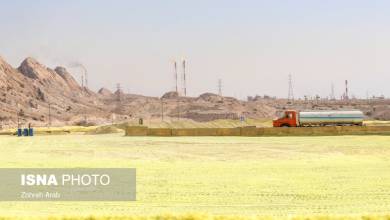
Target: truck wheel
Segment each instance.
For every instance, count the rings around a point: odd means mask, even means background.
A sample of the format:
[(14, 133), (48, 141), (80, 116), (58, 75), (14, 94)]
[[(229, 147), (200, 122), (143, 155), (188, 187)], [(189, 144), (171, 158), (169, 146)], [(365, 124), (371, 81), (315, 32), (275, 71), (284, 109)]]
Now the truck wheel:
[(280, 127), (291, 127), (289, 125), (285, 124)]

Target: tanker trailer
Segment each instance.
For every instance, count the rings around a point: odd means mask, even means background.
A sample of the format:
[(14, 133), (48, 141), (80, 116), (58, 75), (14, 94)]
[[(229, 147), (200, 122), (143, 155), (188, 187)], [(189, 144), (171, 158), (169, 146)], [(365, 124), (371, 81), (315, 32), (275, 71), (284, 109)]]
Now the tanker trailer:
[(363, 122), (364, 116), (362, 112), (358, 110), (344, 111), (304, 111), (298, 112), (294, 110), (288, 110), (284, 112), (282, 117), (277, 119), (273, 121), (273, 127), (293, 127), (316, 126), (342, 126), (351, 125), (362, 126)]

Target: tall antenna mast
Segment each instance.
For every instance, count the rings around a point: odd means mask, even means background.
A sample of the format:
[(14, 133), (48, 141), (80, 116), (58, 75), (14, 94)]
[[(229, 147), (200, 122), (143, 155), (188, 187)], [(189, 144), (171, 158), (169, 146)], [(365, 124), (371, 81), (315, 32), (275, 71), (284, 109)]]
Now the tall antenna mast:
[(185, 97), (187, 95), (186, 80), (186, 60), (184, 59), (182, 60), (183, 74), (183, 91)]
[(174, 71), (175, 85), (175, 90), (177, 94), (178, 92), (178, 80), (177, 67), (177, 63), (178, 62), (174, 61)]
[(294, 100), (293, 89), (292, 79), (292, 75), (290, 73), (288, 76), (289, 89), (288, 87), (288, 102), (290, 102)]
[(218, 79), (218, 92), (219, 96), (222, 96), (222, 79)]

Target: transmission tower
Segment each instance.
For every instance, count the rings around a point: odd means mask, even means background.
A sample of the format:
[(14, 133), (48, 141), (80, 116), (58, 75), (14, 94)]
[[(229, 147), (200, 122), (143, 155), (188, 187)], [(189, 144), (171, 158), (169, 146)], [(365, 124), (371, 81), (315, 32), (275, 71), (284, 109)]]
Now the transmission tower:
[(289, 86), (288, 93), (288, 101), (290, 102), (294, 100), (293, 89), (292, 76), (293, 75), (289, 74), (288, 79)]
[(186, 60), (184, 59), (182, 60), (183, 74), (183, 93), (185, 97), (187, 93), (186, 82)]
[(49, 126), (50, 128), (52, 123), (51, 116), (51, 104), (49, 99), (48, 102), (48, 107), (49, 121)]
[(218, 92), (219, 96), (222, 96), (222, 79), (218, 79)]
[(177, 67), (177, 63), (178, 62), (174, 61), (174, 74), (175, 86), (175, 90), (177, 94), (178, 92), (178, 80)]

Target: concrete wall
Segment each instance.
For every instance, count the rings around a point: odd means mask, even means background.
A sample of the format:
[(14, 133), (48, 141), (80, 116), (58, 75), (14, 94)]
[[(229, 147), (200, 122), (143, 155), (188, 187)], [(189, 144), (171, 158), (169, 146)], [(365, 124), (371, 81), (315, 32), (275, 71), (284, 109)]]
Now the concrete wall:
[(249, 127), (227, 128), (176, 128), (178, 129), (170, 128), (148, 128), (144, 126), (128, 126), (126, 129), (126, 136), (325, 136), (348, 135), (390, 135), (390, 126), (345, 126), (323, 127), (309, 127), (287, 128), (283, 127), (279, 128), (263, 128)]

